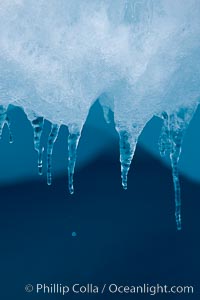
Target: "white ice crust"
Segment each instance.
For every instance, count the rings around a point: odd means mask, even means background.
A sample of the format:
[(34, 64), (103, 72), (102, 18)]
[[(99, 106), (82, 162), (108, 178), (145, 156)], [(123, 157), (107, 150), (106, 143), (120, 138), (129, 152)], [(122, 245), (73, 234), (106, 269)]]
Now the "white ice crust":
[(190, 107), (198, 103), (200, 94), (200, 0), (194, 0), (84, 0), (0, 0), (0, 104), (6, 106), (11, 103), (22, 107), (30, 117), (33, 111), (36, 115), (42, 116), (54, 123), (67, 125), (74, 123), (81, 127), (84, 123), (92, 103), (99, 98), (101, 103), (114, 111), (114, 116), (117, 127), (130, 128), (137, 123), (142, 129), (148, 120), (154, 115), (159, 115), (164, 111), (170, 112), (178, 111), (180, 107)]

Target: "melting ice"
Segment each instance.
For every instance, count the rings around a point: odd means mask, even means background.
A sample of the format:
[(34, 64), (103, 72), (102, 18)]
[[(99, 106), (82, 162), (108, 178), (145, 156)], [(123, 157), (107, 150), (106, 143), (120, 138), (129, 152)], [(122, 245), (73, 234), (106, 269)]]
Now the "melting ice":
[[(105, 119), (109, 123), (109, 111), (113, 112), (116, 129), (119, 134), (122, 185), (126, 190), (128, 173), (140, 134), (148, 121), (155, 115), (163, 119), (163, 126), (159, 143), (161, 155), (170, 155), (175, 193), (175, 212), (177, 228), (181, 230), (181, 201), (178, 165), (184, 133), (199, 103), (200, 91), (200, 0), (194, 0), (101, 0), (67, 0), (36, 1), (30, 0), (1, 0), (0, 6), (0, 136), (5, 124), (10, 128), (10, 121), (7, 115), (7, 109), (10, 104), (22, 107), (27, 115), (32, 125), (34, 134), (34, 147), (38, 154), (38, 173), (42, 174), (43, 149), (40, 142), (45, 118), (52, 123), (47, 145), (47, 182), (50, 186), (52, 179), (52, 159), (53, 149), (61, 125), (68, 125), (68, 176), (70, 193), (74, 193), (73, 180), (76, 158), (76, 152), (82, 129), (92, 104), (98, 99), (103, 108)], [(10, 132), (10, 143), (13, 137)]]

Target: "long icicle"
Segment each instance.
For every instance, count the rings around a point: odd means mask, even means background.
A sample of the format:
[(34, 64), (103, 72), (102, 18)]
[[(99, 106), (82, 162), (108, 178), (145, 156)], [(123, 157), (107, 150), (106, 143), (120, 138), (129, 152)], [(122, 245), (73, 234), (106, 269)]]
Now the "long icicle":
[(76, 160), (76, 155), (78, 144), (80, 138), (81, 132), (77, 126), (75, 125), (71, 125), (67, 128), (69, 129), (68, 142), (68, 186), (70, 194), (73, 194), (74, 192), (73, 179), (75, 166)]
[(55, 124), (52, 124), (51, 127), (51, 131), (48, 138), (47, 149), (47, 184), (50, 185), (52, 184), (52, 157), (54, 145), (58, 136), (59, 132), (59, 126)]
[(41, 137), (43, 129), (44, 123), (44, 118), (42, 117), (36, 117), (33, 121), (32, 119), (32, 124), (34, 135), (34, 147), (38, 154), (38, 174), (41, 175), (42, 175), (42, 167), (43, 161), (42, 163), (43, 157), (43, 153), (44, 149), (45, 148), (41, 147)]
[(170, 118), (170, 130), (171, 146), (170, 157), (172, 169), (172, 176), (174, 185), (175, 197), (175, 218), (177, 226), (177, 230), (181, 230), (182, 225), (181, 224), (181, 193), (179, 176), (178, 167), (178, 163), (180, 156), (183, 137), (183, 129), (181, 125), (182, 124), (177, 124), (175, 115), (171, 115)]
[(178, 166), (179, 159), (181, 154), (181, 150), (184, 133), (192, 118), (198, 106), (194, 105), (188, 109), (182, 108), (177, 112), (170, 115), (164, 112), (162, 115), (163, 125), (159, 142), (159, 147), (161, 156), (165, 156), (167, 152), (171, 155), (170, 156), (172, 171), (172, 175), (174, 187), (175, 197), (175, 216), (177, 228), (180, 231), (182, 227), (181, 222), (181, 193)]
[(159, 141), (159, 148), (161, 156), (165, 156), (168, 152), (170, 154), (170, 158), (172, 170), (172, 175), (174, 187), (175, 197), (175, 218), (176, 222), (177, 230), (181, 230), (181, 193), (179, 176), (178, 167), (178, 162), (180, 157), (181, 151), (181, 147), (183, 135), (183, 129), (181, 125), (183, 124), (183, 119), (180, 123), (180, 119), (178, 119), (177, 114), (173, 114), (169, 116), (166, 112), (162, 113), (163, 124)]

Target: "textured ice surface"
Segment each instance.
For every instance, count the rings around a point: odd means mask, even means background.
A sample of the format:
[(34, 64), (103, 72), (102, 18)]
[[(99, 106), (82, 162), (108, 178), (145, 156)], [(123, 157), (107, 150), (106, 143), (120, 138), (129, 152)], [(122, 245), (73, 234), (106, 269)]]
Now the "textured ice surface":
[(69, 160), (68, 171), (70, 192), (73, 193), (73, 175), (76, 157), (76, 151), (82, 128), (92, 104), (98, 99), (103, 107), (105, 118), (108, 122), (109, 110), (113, 110), (116, 127), (120, 138), (120, 156), (123, 188), (127, 189), (127, 174), (132, 160), (139, 135), (148, 121), (155, 115), (159, 116), (165, 120), (160, 142), (161, 154), (169, 152), (173, 169), (173, 177), (175, 189), (176, 217), (178, 228), (180, 228), (180, 190), (178, 178), (177, 164), (179, 159), (183, 134), (195, 111), (200, 99), (200, 0), (118, 0), (114, 1), (108, 0), (67, 0), (36, 1), (30, 0), (1, 0), (0, 5), (0, 101), (2, 106), (1, 110), (0, 125), (9, 124), (6, 118), (6, 108), (10, 103), (22, 107), (33, 125), (34, 131), (34, 142), (38, 155), (38, 167), (41, 174), (43, 150), (40, 146), (40, 136), (42, 132), (43, 118), (47, 119), (53, 124), (48, 143), (48, 183), (51, 184), (51, 163), (52, 147), (57, 136), (57, 129), (62, 124), (67, 125), (69, 129)]

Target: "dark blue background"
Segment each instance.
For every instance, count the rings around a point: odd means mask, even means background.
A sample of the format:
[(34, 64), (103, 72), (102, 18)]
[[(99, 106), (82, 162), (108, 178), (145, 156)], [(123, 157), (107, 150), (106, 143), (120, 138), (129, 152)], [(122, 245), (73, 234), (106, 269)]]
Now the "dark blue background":
[[(149, 299), (154, 296), (140, 295), (69, 295), (64, 297), (60, 295), (45, 295), (27, 294), (24, 290), (24, 286), (28, 283), (34, 284), (39, 283), (58, 283), (69, 284), (77, 282), (98, 284), (109, 283), (117, 283), (127, 285), (145, 284), (193, 285), (195, 289), (195, 295), (156, 295), (156, 299), (199, 299), (200, 293), (200, 217), (200, 185), (196, 184), (181, 176), (183, 207), (183, 228), (182, 232), (177, 232), (174, 217), (174, 193), (171, 175), (171, 171), (158, 160), (146, 152), (139, 146), (136, 152), (129, 176), (129, 186), (127, 192), (121, 189), (119, 157), (117, 140), (114, 140), (106, 151), (98, 155), (95, 159), (76, 172), (75, 177), (75, 195), (69, 196), (67, 189), (67, 179), (65, 174), (54, 179), (52, 188), (46, 185), (44, 179), (40, 180), (36, 179), (16, 184), (1, 186), (0, 191), (1, 196), (0, 207), (0, 236), (1, 240), (0, 257), (0, 299), (5, 300), (18, 299), (22, 300), (33, 299), (119, 299), (123, 298), (142, 299)], [(82, 143), (87, 142), (87, 124), (83, 134)], [(106, 142), (103, 135), (98, 135), (102, 142)], [(77, 237), (72, 237), (72, 231), (77, 232)]]

